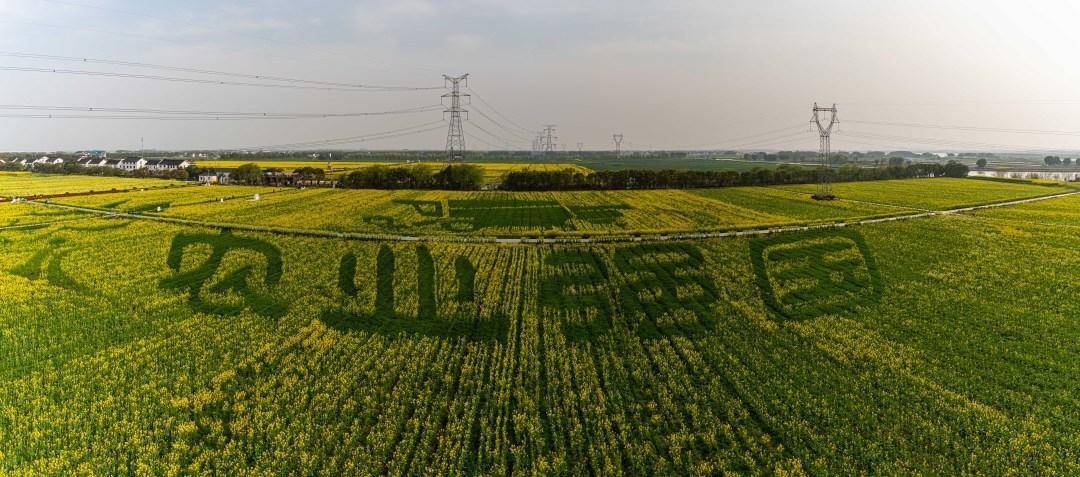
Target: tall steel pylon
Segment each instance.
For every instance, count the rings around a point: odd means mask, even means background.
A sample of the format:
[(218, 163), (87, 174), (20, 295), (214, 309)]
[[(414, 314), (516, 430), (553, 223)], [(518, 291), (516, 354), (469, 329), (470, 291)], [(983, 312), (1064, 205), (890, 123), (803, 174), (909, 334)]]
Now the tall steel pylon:
[(613, 134), (613, 139), (615, 147), (615, 151), (616, 157), (621, 157), (621, 145), (624, 136), (621, 132), (617, 134)]
[(467, 105), (470, 95), (461, 93), (460, 89), (461, 83), (467, 84), (468, 73), (457, 77), (444, 75), (444, 83), (450, 87), (451, 91), (442, 95), (444, 107), (446, 98), (450, 98), (450, 104), (444, 111), (444, 117), (449, 112), (450, 118), (446, 146), (448, 161), (461, 161), (464, 157), (466, 146), (462, 123), (462, 116), (468, 119), (468, 111), (462, 107), (462, 97)]
[[(813, 106), (813, 115), (810, 122), (812, 128), (815, 128), (819, 136), (819, 160), (822, 167), (817, 196), (819, 198), (828, 199), (833, 197), (831, 185), (831, 140), (830, 136), (835, 126), (839, 124), (837, 113), (837, 108), (835, 104), (830, 107), (821, 107), (815, 102)], [(829, 113), (827, 124), (823, 123), (823, 113)]]
[(548, 154), (556, 152), (557, 148), (557, 136), (554, 135), (556, 125), (545, 125), (541, 137), (541, 149), (543, 153)]

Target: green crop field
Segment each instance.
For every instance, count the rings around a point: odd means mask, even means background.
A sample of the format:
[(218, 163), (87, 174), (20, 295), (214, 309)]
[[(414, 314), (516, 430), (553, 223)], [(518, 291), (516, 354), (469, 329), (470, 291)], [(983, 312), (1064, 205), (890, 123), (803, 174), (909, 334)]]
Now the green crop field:
[(163, 210), (173, 207), (186, 207), (242, 199), (253, 202), (256, 194), (261, 198), (270, 194), (296, 190), (283, 188), (255, 186), (227, 186), (217, 185), (209, 186), (204, 185), (179, 188), (139, 190), (123, 193), (75, 196), (51, 199), (53, 202), (80, 207), (123, 212), (156, 212), (158, 207)]
[(125, 190), (173, 186), (183, 184), (177, 181), (157, 179), (149, 179), (102, 177), (70, 175), (55, 175), (33, 174), (21, 172), (0, 172), (0, 198), (20, 197), (42, 195), (55, 195), (69, 193), (80, 193), (92, 191)]
[[(541, 192), (377, 191), (373, 190), (291, 189), (270, 193), (265, 189), (207, 187), (187, 188), (170, 200), (171, 191), (148, 191), (55, 199), (57, 203), (97, 208), (140, 209), (151, 213), (164, 204), (161, 215), (210, 222), (378, 234), (455, 235), (484, 236), (544, 234), (589, 235), (716, 230), (825, 222), (864, 217), (873, 217), (912, 212), (906, 206), (931, 204), (939, 208), (1068, 192), (1064, 187), (967, 180), (934, 179), (928, 180), (867, 182), (835, 185), (842, 198), (852, 197), (857, 200), (815, 201), (800, 189), (747, 187), (687, 191), (679, 190)], [(253, 192), (263, 192), (259, 200), (220, 201), (221, 196), (253, 197)], [(933, 195), (933, 199), (920, 199), (920, 195)]]
[[(940, 210), (1000, 201), (1012, 200), (1020, 197), (1045, 195), (1068, 190), (1060, 183), (1011, 183), (998, 181), (971, 179), (937, 178), (930, 181), (915, 179), (867, 182), (850, 182), (833, 184), (833, 191), (839, 198), (931, 210)], [(812, 184), (778, 187), (811, 195), (818, 187)]]
[[(161, 215), (206, 221), (367, 233), (496, 235), (546, 233), (577, 234), (679, 230), (698, 230), (809, 222), (898, 213), (896, 208), (852, 202), (818, 202), (803, 194), (773, 189), (751, 188), (696, 192), (682, 191), (542, 192), (515, 193), (507, 192), (392, 191), (318, 189), (290, 190), (261, 196), (259, 201), (220, 201), (198, 199), (201, 194), (213, 197), (224, 194), (212, 187), (191, 189), (186, 205), (175, 202)], [(88, 196), (57, 199), (57, 203), (99, 208), (121, 201), (132, 204), (167, 203), (166, 192), (147, 191), (103, 196)]]
[[(1080, 322), (1076, 286), (1080, 241), (1076, 195), (964, 213), (790, 233), (710, 239), (549, 245), (454, 243), (455, 236), (512, 232), (721, 228), (835, 220), (906, 212), (896, 206), (941, 208), (1068, 192), (1067, 188), (966, 180), (925, 179), (836, 185), (838, 195), (867, 201), (814, 202), (797, 188), (542, 193), (286, 190), (209, 186), (70, 197), (46, 203), (0, 203), (0, 474), (5, 475), (809, 475), (1077, 475), (1080, 471)], [(427, 231), (446, 239), (423, 242), (349, 240), (187, 225), (71, 211), (57, 203), (113, 211), (298, 228)]]

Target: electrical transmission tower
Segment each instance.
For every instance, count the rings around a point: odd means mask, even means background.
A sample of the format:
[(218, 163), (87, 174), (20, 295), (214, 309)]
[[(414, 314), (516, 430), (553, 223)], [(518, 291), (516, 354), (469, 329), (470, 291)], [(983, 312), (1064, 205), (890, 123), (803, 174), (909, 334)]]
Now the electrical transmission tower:
[(540, 145), (543, 153), (548, 154), (556, 152), (557, 148), (556, 141), (558, 137), (554, 135), (555, 131), (555, 125), (545, 125), (542, 133)]
[(577, 142), (577, 147), (579, 154), (583, 151), (583, 145), (585, 145), (581, 142)]
[(449, 161), (461, 161), (464, 157), (466, 146), (462, 123), (462, 114), (468, 119), (468, 111), (462, 107), (462, 97), (467, 105), (470, 95), (461, 93), (460, 88), (462, 82), (467, 86), (468, 73), (457, 77), (444, 75), (444, 82), (451, 87), (451, 92), (442, 95), (444, 107), (446, 98), (450, 98), (450, 104), (444, 112), (444, 120), (446, 112), (450, 114), (450, 119), (446, 145), (446, 150)]
[(613, 138), (615, 146), (615, 151), (616, 157), (621, 157), (621, 145), (624, 137), (622, 133), (617, 134), (613, 134)]
[[(819, 107), (817, 103), (813, 104), (813, 115), (811, 121), (811, 127), (817, 130), (820, 142), (819, 149), (819, 159), (821, 167), (818, 191), (813, 198), (824, 200), (830, 200), (834, 198), (831, 187), (831, 164), (830, 151), (831, 145), (830, 136), (835, 126), (839, 124), (836, 105), (829, 107)], [(824, 113), (829, 113), (826, 122)]]

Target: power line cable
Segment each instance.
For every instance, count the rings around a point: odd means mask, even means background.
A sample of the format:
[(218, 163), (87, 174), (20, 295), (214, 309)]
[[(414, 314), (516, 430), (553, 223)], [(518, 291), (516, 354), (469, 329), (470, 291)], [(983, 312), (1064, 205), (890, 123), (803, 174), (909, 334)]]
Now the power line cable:
[(844, 120), (849, 123), (870, 125), (902, 127), (931, 129), (948, 130), (954, 130), (980, 132), (1007, 133), (1043, 135), (1080, 136), (1080, 132), (1076, 131), (1046, 130), (1031, 129), (1001, 128), (970, 126), (945, 125), (918, 123), (904, 123), (876, 121)]
[(503, 130), (512, 135), (523, 141), (527, 141), (532, 140), (525, 136), (524, 136), (512, 129), (495, 120), (483, 112), (483, 110), (474, 106), (470, 110), (477, 113), (482, 117)]
[(501, 136), (499, 136), (478, 125), (471, 121), (470, 120), (470, 125), (476, 129), (481, 131), (500, 142), (505, 143), (511, 143), (519, 146), (523, 144), (521, 141), (513, 141)]
[(506, 122), (522, 131), (523, 133), (532, 135), (534, 131), (532, 129), (523, 127), (502, 113), (487, 101), (473, 89), (467, 86), (467, 90), (483, 104), (486, 106), (497, 115), (506, 121)]
[(427, 123), (381, 132), (360, 135), (301, 142), (271, 145), (255, 146), (240, 148), (235, 148), (239, 150), (270, 149), (283, 149), (345, 144), (367, 141), (377, 137), (400, 134), (405, 135), (438, 129), (443, 127), (444, 121), (440, 120)]
[(716, 146), (726, 146), (733, 142), (781, 133), (797, 129), (803, 129), (807, 126), (800, 124), (749, 135), (735, 137), (713, 142), (687, 146), (683, 149), (698, 149), (703, 147)]
[[(39, 0), (39, 1), (62, 5), (122, 14), (130, 16), (146, 18), (170, 24), (178, 24), (176, 20), (150, 14), (84, 3), (61, 0)], [(278, 36), (264, 35), (232, 29), (229, 33), (234, 35), (243, 36), (259, 40), (260, 44), (274, 43), (279, 45), (283, 44)], [(353, 52), (341, 51), (334, 52), (315, 49), (304, 52), (312, 51), (329, 57), (333, 57), (338, 64), (346, 58), (351, 59)], [(300, 58), (293, 56), (284, 56), (276, 53), (264, 55), (296, 61), (302, 61), (306, 62), (308, 58)], [(127, 35), (141, 37), (161, 41), (172, 41), (179, 43), (179, 41), (141, 35)], [(409, 67), (416, 70), (434, 72), (439, 70), (429, 68)], [(55, 27), (57, 28), (72, 29), (76, 28), (91, 31), (102, 31), (75, 27)], [(364, 64), (355, 65), (366, 69), (377, 69)], [(121, 32), (103, 32), (114, 35), (118, 34), (125, 35)], [(226, 48), (220, 48), (223, 52)]]
[(238, 73), (198, 68), (173, 66), (150, 63), (53, 55), (0, 51), (0, 56), (17, 58), (75, 62), (162, 70), (260, 80), (281, 82), (295, 84), (313, 85), (352, 89), (403, 90), (409, 91), (420, 90), (439, 90), (445, 88), (441, 86), (428, 87), (395, 86), (323, 81), (259, 74)]
[(372, 112), (324, 113), (247, 112), (204, 111), (103, 107), (49, 106), (27, 105), (0, 105), (0, 110), (60, 111), (77, 112), (131, 113), (142, 114), (175, 115), (179, 117), (133, 116), (40, 114), (14, 114), (0, 113), (0, 117), (53, 118), (138, 119), (180, 119), (179, 116), (193, 116), (185, 119), (300, 119), (345, 118), (421, 113), (442, 110), (442, 105), (431, 105), (404, 109)]
[(997, 150), (1001, 152), (1067, 152), (1076, 151), (1080, 148), (1034, 148), (1030, 146), (1025, 146), (969, 141), (945, 139), (941, 138), (925, 138), (884, 134), (856, 131), (845, 131), (842, 136), (851, 136), (863, 139), (893, 141), (901, 143), (913, 143), (959, 149), (980, 149), (990, 151)]
[(336, 91), (345, 92), (387, 92), (426, 91), (434, 89), (442, 89), (442, 87), (377, 89), (373, 88), (352, 88), (309, 86), (301, 85), (245, 82), (176, 77), (154, 75), (78, 70), (4, 66), (0, 66), (0, 71), (28, 72), (115, 78), (143, 79), (148, 80), (183, 83), (215, 85), (307, 90)]

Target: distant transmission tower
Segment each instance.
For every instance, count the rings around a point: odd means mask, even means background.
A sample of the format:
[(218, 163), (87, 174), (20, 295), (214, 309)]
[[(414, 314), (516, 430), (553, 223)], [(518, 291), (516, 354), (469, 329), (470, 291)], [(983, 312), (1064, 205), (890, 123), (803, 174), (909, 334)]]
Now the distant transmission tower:
[(577, 147), (579, 154), (583, 151), (583, 145), (585, 145), (581, 142), (577, 142)]
[(444, 74), (444, 82), (452, 87), (450, 92), (443, 95), (445, 107), (445, 98), (450, 98), (450, 104), (444, 112), (444, 120), (446, 112), (450, 114), (450, 119), (446, 145), (447, 156), (449, 161), (461, 161), (464, 157), (466, 146), (462, 123), (462, 116), (464, 112), (466, 120), (468, 111), (462, 107), (462, 98), (466, 99), (467, 105), (470, 95), (460, 93), (460, 86), (463, 81), (467, 87), (468, 74), (455, 77)]
[[(813, 197), (823, 200), (829, 200), (835, 198), (832, 192), (831, 183), (831, 165), (830, 150), (831, 146), (830, 137), (832, 130), (839, 122), (837, 115), (837, 109), (835, 104), (831, 107), (819, 107), (817, 103), (813, 104), (813, 115), (811, 121), (811, 127), (816, 128), (820, 139), (819, 152), (819, 160), (822, 168), (817, 195)], [(827, 124), (823, 124), (824, 113), (829, 113)]]
[(622, 133), (617, 134), (613, 134), (613, 138), (615, 146), (615, 151), (616, 157), (621, 157), (621, 145), (624, 137)]
[(555, 125), (545, 125), (543, 131), (541, 138), (541, 149), (543, 153), (548, 154), (556, 152), (557, 148), (556, 141), (558, 137), (554, 135), (555, 131)]

